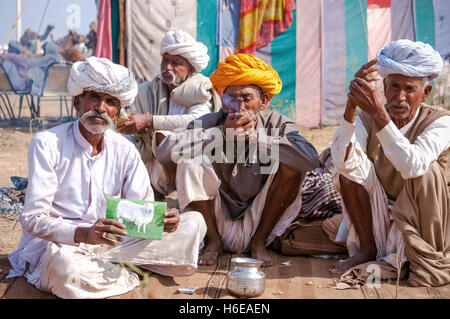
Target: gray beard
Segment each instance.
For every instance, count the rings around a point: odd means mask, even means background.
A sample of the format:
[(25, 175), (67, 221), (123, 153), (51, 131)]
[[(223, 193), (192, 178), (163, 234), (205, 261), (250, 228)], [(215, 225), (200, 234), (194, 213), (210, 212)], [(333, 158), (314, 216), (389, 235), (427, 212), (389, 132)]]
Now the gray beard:
[[(80, 122), (86, 130), (95, 135), (99, 135), (104, 134), (105, 131), (109, 129), (113, 126), (113, 122), (112, 120), (106, 112), (102, 113), (99, 113), (94, 109), (83, 114), (80, 118)], [(88, 120), (92, 117), (99, 117), (105, 120), (106, 124), (102, 125), (98, 124), (91, 124), (90, 120)]]

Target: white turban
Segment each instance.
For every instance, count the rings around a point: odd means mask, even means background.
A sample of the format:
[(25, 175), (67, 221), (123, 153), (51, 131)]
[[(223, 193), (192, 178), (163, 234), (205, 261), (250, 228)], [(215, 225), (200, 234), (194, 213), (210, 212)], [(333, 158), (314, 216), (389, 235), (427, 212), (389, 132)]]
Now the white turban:
[(127, 106), (132, 104), (137, 94), (137, 85), (133, 73), (126, 67), (116, 64), (105, 58), (89, 57), (85, 61), (75, 62), (71, 68), (67, 86), (69, 93), (74, 96), (80, 95), (85, 91), (94, 91), (110, 95), (118, 99), (122, 107)]
[(383, 79), (390, 74), (399, 74), (412, 77), (429, 77), (434, 78), (438, 77), (442, 70), (443, 66), (443, 61), (438, 52), (429, 45), (419, 41), (415, 42), (405, 39), (394, 41), (385, 46), (378, 52), (377, 56), (379, 60), (377, 64), (380, 68), (378, 72)]
[(167, 53), (171, 55), (179, 55), (188, 60), (189, 62), (194, 68), (196, 72), (199, 72), (205, 68), (208, 64), (210, 58), (207, 53), (207, 47), (202, 43), (195, 40), (191, 35), (181, 29), (176, 31), (168, 31), (164, 36), (161, 41), (161, 45), (160, 52), (161, 55)]

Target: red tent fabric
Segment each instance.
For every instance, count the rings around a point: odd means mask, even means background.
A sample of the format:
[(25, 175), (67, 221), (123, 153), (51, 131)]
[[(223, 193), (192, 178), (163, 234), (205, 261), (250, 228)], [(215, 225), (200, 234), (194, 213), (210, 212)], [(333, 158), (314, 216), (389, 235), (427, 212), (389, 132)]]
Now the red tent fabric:
[(98, 15), (98, 25), (97, 38), (96, 57), (103, 57), (112, 60), (113, 55), (112, 52), (112, 42), (111, 19), (111, 4), (110, 0), (100, 0), (99, 4)]

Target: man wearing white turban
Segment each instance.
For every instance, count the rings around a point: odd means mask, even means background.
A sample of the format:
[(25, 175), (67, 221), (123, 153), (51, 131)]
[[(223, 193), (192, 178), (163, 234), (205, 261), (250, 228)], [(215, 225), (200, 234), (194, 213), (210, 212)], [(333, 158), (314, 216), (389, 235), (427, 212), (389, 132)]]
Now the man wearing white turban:
[[(440, 75), (443, 65), (442, 57), (432, 47), (424, 43), (407, 40), (398, 40), (387, 45), (379, 51), (377, 58), (361, 67), (350, 84), (347, 104), (341, 125), (336, 132), (331, 149), (331, 154), (336, 168), (335, 183), (342, 195), (343, 201), (344, 222), (348, 229), (347, 246), (350, 258), (334, 265), (329, 271), (336, 273), (355, 271), (367, 276), (372, 272), (368, 268), (372, 263), (379, 267), (381, 279), (397, 279), (397, 269), (404, 276), (409, 271), (408, 284), (415, 286), (440, 286), (450, 282), (450, 217), (448, 213), (450, 204), (446, 173), (446, 164), (450, 141), (450, 112), (442, 108), (429, 106), (424, 103), (432, 88), (430, 81)], [(370, 82), (377, 80), (376, 71), (383, 77), (386, 105), (382, 104)], [(356, 115), (357, 105), (363, 110)]]
[(154, 196), (146, 170), (134, 145), (125, 138), (109, 129), (119, 113), (120, 108), (132, 103), (137, 92), (134, 76), (128, 69), (103, 58), (91, 57), (83, 62), (76, 62), (72, 67), (68, 82), (68, 89), (74, 96), (74, 106), (78, 113), (79, 121), (66, 123), (34, 135), (29, 145), (29, 179), (24, 208), (20, 218), (23, 232), (18, 249), (9, 256), (12, 267), (8, 277), (25, 276), (29, 283), (44, 291), (52, 293), (62, 298), (103, 298), (128, 292), (140, 284), (138, 275), (117, 263), (132, 264), (167, 276), (183, 276), (192, 274), (197, 266), (198, 250), (207, 228), (202, 216), (194, 211), (180, 216), (177, 209), (170, 209), (165, 212), (163, 240), (141, 239), (126, 237), (125, 227), (121, 222), (105, 218), (107, 197), (126, 198), (153, 201)]
[(137, 113), (130, 116), (129, 120), (120, 123), (117, 127), (122, 134), (134, 134), (136, 145), (147, 168), (154, 189), (165, 196), (175, 190), (175, 180), (176, 165), (162, 165), (155, 158), (154, 152), (157, 145), (172, 131), (186, 128), (191, 121), (207, 113), (220, 110), (221, 105), (220, 98), (212, 88), (212, 84), (208, 78), (199, 73), (208, 65), (209, 59), (206, 46), (202, 43), (197, 41), (189, 34), (182, 30), (167, 32), (162, 39), (160, 51), (162, 57), (161, 66), (161, 73), (152, 80), (139, 85), (137, 98), (133, 106)]

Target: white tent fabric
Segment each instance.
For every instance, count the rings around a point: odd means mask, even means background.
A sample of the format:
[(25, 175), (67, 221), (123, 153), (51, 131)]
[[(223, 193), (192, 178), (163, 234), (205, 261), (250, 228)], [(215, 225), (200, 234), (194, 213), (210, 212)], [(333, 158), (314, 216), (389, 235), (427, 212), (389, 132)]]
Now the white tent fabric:
[(160, 73), (160, 65), (161, 61), (160, 48), (160, 43), (162, 38), (167, 31), (181, 29), (187, 32), (196, 38), (197, 22), (197, 0), (185, 0), (183, 1), (127, 1), (126, 11), (128, 43), (127, 50), (127, 66), (134, 72), (138, 82), (150, 80)]

